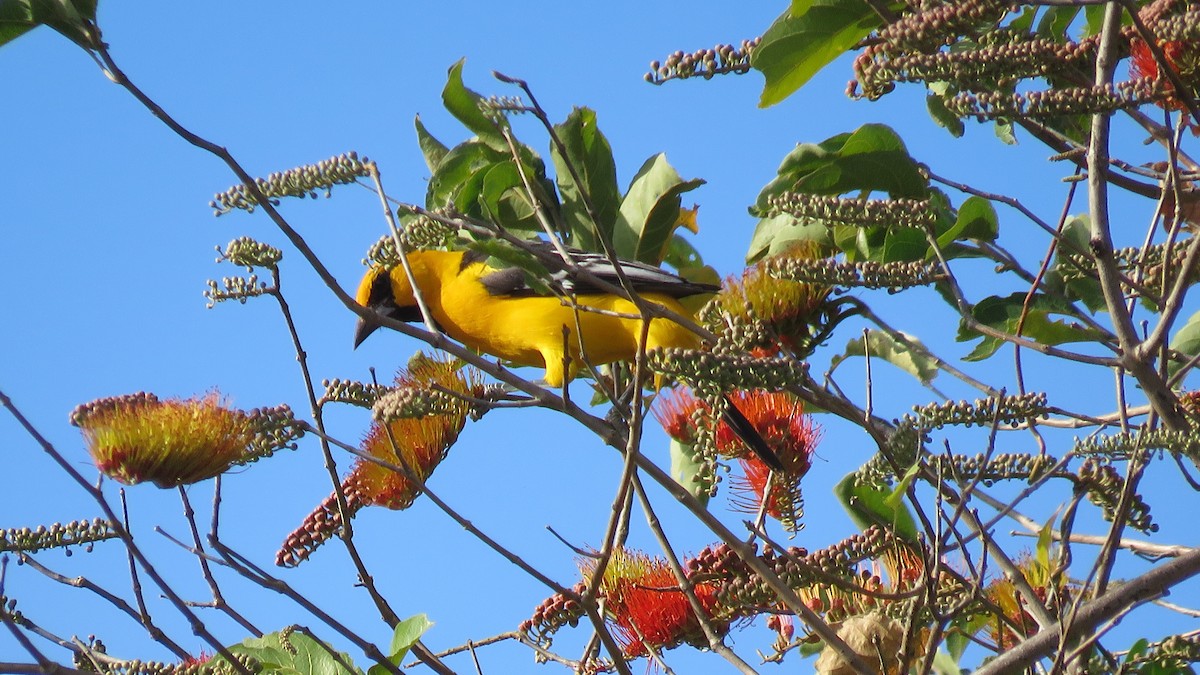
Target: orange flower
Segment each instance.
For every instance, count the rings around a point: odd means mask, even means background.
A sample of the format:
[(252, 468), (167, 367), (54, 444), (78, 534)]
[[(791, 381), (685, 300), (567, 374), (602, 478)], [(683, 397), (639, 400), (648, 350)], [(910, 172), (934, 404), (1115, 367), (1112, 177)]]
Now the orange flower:
[[(438, 413), (419, 416), (397, 416), (386, 422), (374, 421), (361, 446), (362, 452), (369, 457), (406, 470), (401, 472), (360, 456), (342, 482), (349, 518), (366, 506), (380, 506), (399, 511), (410, 506), (419, 494), (423, 484), (442, 461), (464, 427), (471, 407), (462, 400), (450, 399), (438, 403)], [(392, 392), (400, 397), (446, 391), (473, 394), (480, 384), (478, 372), (451, 360), (441, 360), (418, 354), (396, 378), (397, 389)], [(296, 566), (342, 527), (342, 513), (335, 493), (325, 499), (286, 540), (277, 553), (276, 564), (283, 566)]]
[[(605, 570), (600, 589), (605, 605), (614, 625), (615, 636), (622, 645), (626, 656), (631, 657), (646, 655), (650, 649), (670, 649), (684, 642), (697, 646), (707, 646), (708, 642), (690, 603), (665, 559), (649, 556), (640, 552), (617, 549)], [(705, 614), (720, 634), (728, 629), (728, 622), (712, 619), (718, 607), (715, 584), (698, 582), (692, 588)], [(586, 575), (592, 572), (593, 561), (588, 560), (580, 564)]]
[[(1160, 65), (1146, 41), (1134, 37), (1130, 44), (1131, 56), (1130, 70), (1133, 77), (1159, 80), (1168, 97), (1157, 104), (1168, 110), (1181, 110), (1185, 108), (1184, 102), (1175, 96), (1174, 86), (1168, 77), (1160, 69)], [(1197, 77), (1200, 73), (1200, 50), (1196, 49), (1196, 45), (1181, 40), (1167, 40), (1158, 43), (1168, 67), (1178, 77), (1194, 91)]]
[(202, 398), (161, 401), (153, 394), (141, 393), (104, 399), (80, 406), (71, 414), (71, 422), (81, 429), (90, 455), (99, 470), (111, 478), (130, 485), (148, 481), (165, 488), (198, 482), (222, 473), (235, 462), (248, 456), (255, 437), (253, 416), (223, 406), (216, 392)]
[[(811, 326), (818, 321), (820, 308), (831, 291), (829, 287), (771, 277), (761, 266), (756, 265), (745, 270), (740, 277), (727, 277), (715, 301), (722, 311), (732, 317), (745, 322), (760, 322), (772, 335), (761, 344), (743, 345), (756, 354), (775, 355), (784, 349), (803, 354), (809, 349), (807, 343), (812, 334)], [(820, 246), (811, 242), (800, 242), (778, 257), (802, 258), (807, 259), (820, 257)]]

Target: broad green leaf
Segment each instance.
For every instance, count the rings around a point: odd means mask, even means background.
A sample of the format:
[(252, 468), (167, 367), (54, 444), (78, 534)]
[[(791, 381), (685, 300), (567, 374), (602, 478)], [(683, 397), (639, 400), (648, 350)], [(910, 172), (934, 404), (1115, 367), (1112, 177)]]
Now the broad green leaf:
[(1081, 8), (1077, 6), (1056, 6), (1047, 8), (1037, 26), (1036, 33), (1040, 36), (1049, 38), (1057, 42), (1064, 42), (1067, 37), (1066, 31), (1074, 21)]
[(779, 214), (774, 216), (760, 219), (753, 233), (746, 259), (747, 263), (751, 264), (765, 257), (776, 255), (785, 251), (797, 241), (813, 240), (826, 244), (833, 244), (829, 229), (816, 221), (799, 219), (787, 214)]
[(947, 88), (944, 83), (930, 83), (930, 89), (934, 91), (926, 97), (927, 110), (935, 123), (944, 128), (955, 138), (963, 137), (965, 130), (965, 126), (961, 118), (956, 114), (950, 111), (945, 104), (944, 94), (937, 91), (937, 85), (943, 85), (940, 87), (944, 92)]
[[(416, 644), (420, 637), (434, 625), (425, 614), (418, 614), (402, 621), (396, 626), (391, 643), (388, 658), (394, 665), (399, 666), (407, 655), (412, 646)], [(377, 663), (368, 670), (368, 675), (387, 675), (390, 671)]]
[(614, 248), (617, 256), (658, 265), (665, 254), (668, 242), (680, 223), (681, 195), (704, 184), (702, 179), (683, 180), (661, 153), (648, 159), (635, 176), (621, 203), (618, 223), (613, 236)]
[[(555, 126), (555, 130), (565, 149), (565, 158), (556, 144), (552, 144), (551, 155), (555, 167), (557, 184), (563, 205), (563, 213), (575, 247), (591, 251), (603, 250), (596, 236), (596, 229), (611, 242), (621, 203), (621, 196), (617, 182), (616, 168), (609, 143), (598, 127), (595, 112), (587, 108), (576, 108), (563, 123)], [(589, 198), (599, 223), (593, 223), (585, 207), (584, 194)], [(573, 167), (581, 183), (577, 184), (568, 167)]]
[(751, 54), (751, 66), (764, 74), (766, 82), (759, 103), (760, 107), (767, 107), (782, 101), (797, 90), (822, 68), (844, 53), (881, 24), (881, 20), (868, 4), (859, 0), (793, 0), (790, 10), (782, 14), (762, 36), (762, 41)]
[(709, 499), (709, 490), (699, 483), (696, 479), (705, 464), (703, 459), (698, 460), (692, 446), (674, 439), (670, 440), (671, 475), (674, 480), (704, 505), (707, 506)]
[(905, 503), (894, 506), (887, 504), (887, 498), (892, 493), (888, 487), (880, 485), (859, 484), (857, 473), (851, 472), (835, 486), (833, 490), (854, 523), (862, 530), (874, 525), (878, 525), (893, 531), (900, 538), (914, 543), (917, 539), (917, 526)]
[(462, 143), (450, 150), (442, 159), (434, 170), (427, 187), (426, 207), (432, 209), (444, 208), (454, 204), (464, 184), (471, 180), (474, 175), (486, 167), (507, 161), (510, 157), (507, 152), (500, 152), (477, 140)]
[(874, 329), (868, 331), (866, 338), (860, 338), (849, 341), (843, 355), (835, 356), (831, 361), (831, 368), (835, 367), (847, 358), (853, 356), (865, 356), (868, 348), (872, 358), (881, 358), (914, 376), (924, 384), (929, 384), (939, 372), (937, 360), (926, 351), (916, 337), (905, 334), (905, 340), (917, 346), (916, 350), (898, 340), (890, 333)]
[[(1175, 333), (1170, 342), (1171, 349), (1175, 350), (1189, 357), (1193, 357), (1200, 353), (1200, 310), (1190, 317), (1186, 323)], [(1182, 368), (1183, 364), (1173, 361), (1168, 364), (1168, 375), (1172, 376)]]
[(996, 136), (1002, 142), (1008, 145), (1017, 145), (1018, 141), (1016, 137), (1014, 127), (1011, 121), (998, 118), (994, 121), (993, 129)]
[(0, 5), (0, 47), (41, 24), (47, 26), (86, 49), (90, 49), (92, 31), (98, 37), (98, 31), (95, 27), (97, 0), (1, 0)]
[[(995, 240), (998, 236), (999, 223), (995, 209), (990, 201), (976, 196), (972, 196), (967, 198), (959, 208), (954, 225), (938, 236), (937, 240), (940, 247), (944, 250), (950, 248), (953, 242), (970, 239), (990, 242)], [(934, 258), (934, 252), (930, 251), (926, 256), (930, 259)]]
[[(361, 675), (362, 671), (354, 666), (349, 656), (315, 640), (300, 629), (288, 630), (264, 635), (260, 638), (248, 638), (238, 645), (229, 646), (228, 651), (235, 655), (249, 656), (262, 663), (264, 672), (272, 671), (295, 675)], [(331, 652), (336, 653), (339, 658), (334, 658)], [(223, 660), (220, 656), (213, 660)]]
[(957, 660), (945, 651), (939, 650), (935, 654), (933, 665), (933, 671), (939, 675), (962, 675), (962, 670), (958, 665)]
[(889, 126), (877, 124), (867, 124), (850, 133), (843, 133), (816, 144), (800, 144), (786, 156), (777, 171), (777, 177), (760, 192), (755, 204), (756, 215), (765, 216), (769, 212), (768, 198), (786, 192), (795, 192), (823, 195), (839, 195), (851, 192), (883, 192), (892, 197), (922, 198), (928, 195), (928, 184), (919, 164), (909, 155), (902, 140)]
[(444, 107), (456, 118), (491, 148), (507, 153), (510, 149), (501, 131), (502, 125), (507, 126), (507, 122), (502, 119), (497, 120), (486, 115), (480, 108), (481, 96), (464, 85), (462, 73), (466, 58), (460, 60), (450, 67), (447, 82), (442, 93)]
[(449, 151), (447, 147), (430, 134), (422, 122), (419, 115), (415, 116), (414, 124), (418, 138), (418, 142), (427, 166), (431, 172), (435, 171)]
[[(1020, 323), (1022, 336), (1045, 345), (1057, 345), (1066, 343), (1096, 341), (1102, 336), (1096, 331), (1078, 324), (1050, 318), (1054, 315), (1073, 316), (1077, 313), (1074, 306), (1064, 301), (1041, 294), (1035, 295), (1030, 302), (1029, 310), (1021, 321), (1026, 293), (1018, 292), (1005, 297), (992, 296), (983, 300), (972, 308), (972, 316), (981, 323), (1010, 334), (1015, 334)], [(970, 361), (984, 360), (995, 353), (1004, 342), (998, 338), (986, 337), (964, 359)], [(981, 336), (978, 332), (960, 326), (957, 341), (968, 341)]]
[(1053, 261), (1046, 276), (1046, 283), (1049, 288), (1059, 292), (1071, 299), (1079, 299), (1092, 312), (1102, 311), (1107, 307), (1099, 281), (1093, 276), (1085, 276), (1079, 279), (1079, 272), (1076, 266), (1066, 259), (1068, 255), (1088, 254), (1090, 231), (1087, 215), (1073, 217), (1067, 221), (1062, 229), (1062, 237), (1056, 249)]
[(525, 186), (515, 162), (507, 161), (488, 168), (484, 174), (479, 201), (490, 221), (507, 229), (522, 230), (541, 230), (534, 213), (533, 206), (529, 201)]
[[(1100, 4), (1085, 7), (1084, 11), (1085, 17), (1085, 21), (1082, 33), (1081, 38), (1087, 38), (1099, 34), (1102, 28), (1104, 15), (1106, 7), (1104, 4)], [(1126, 15), (1122, 15), (1123, 22), (1129, 18)]]

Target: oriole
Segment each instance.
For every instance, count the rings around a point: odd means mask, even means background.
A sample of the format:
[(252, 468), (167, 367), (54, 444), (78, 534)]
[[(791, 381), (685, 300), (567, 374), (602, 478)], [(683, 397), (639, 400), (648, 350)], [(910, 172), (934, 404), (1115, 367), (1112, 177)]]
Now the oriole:
[[(635, 358), (643, 326), (636, 305), (625, 298), (604, 291), (570, 273), (568, 266), (547, 265), (555, 283), (570, 295), (578, 307), (530, 286), (521, 268), (488, 266), (485, 255), (470, 251), (417, 250), (406, 254), (413, 276), (434, 322), (442, 332), (476, 350), (519, 364), (544, 368), (546, 385), (560, 388), (585, 362), (594, 366)], [(356, 302), (380, 315), (406, 322), (424, 321), (404, 267), (371, 267), (357, 289)], [(620, 267), (631, 287), (643, 298), (685, 317), (691, 314), (677, 299), (717, 291), (719, 287), (690, 281), (651, 265), (621, 260)], [(697, 348), (701, 342), (693, 332), (666, 318), (652, 318), (647, 333), (645, 348), (670, 347)], [(770, 467), (780, 469), (782, 464), (731, 402), (725, 420)], [(607, 257), (572, 250), (573, 263), (599, 279), (618, 284), (617, 272)], [(355, 334), (355, 347), (381, 326), (380, 322), (360, 317)], [(555, 260), (552, 254), (541, 261)]]

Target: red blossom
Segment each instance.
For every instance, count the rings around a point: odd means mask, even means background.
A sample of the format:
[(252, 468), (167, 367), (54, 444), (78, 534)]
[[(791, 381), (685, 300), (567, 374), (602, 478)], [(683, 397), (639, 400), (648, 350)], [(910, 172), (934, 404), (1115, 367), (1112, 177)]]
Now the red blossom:
[[(613, 620), (615, 637), (622, 644), (626, 657), (645, 656), (651, 650), (670, 648), (684, 642), (702, 646), (708, 644), (703, 631), (687, 597), (665, 559), (653, 557), (637, 551), (616, 550), (606, 570), (601, 586), (606, 608)], [(694, 592), (706, 616), (720, 633), (728, 629), (727, 622), (712, 620), (718, 606), (716, 584), (702, 582), (693, 585)]]

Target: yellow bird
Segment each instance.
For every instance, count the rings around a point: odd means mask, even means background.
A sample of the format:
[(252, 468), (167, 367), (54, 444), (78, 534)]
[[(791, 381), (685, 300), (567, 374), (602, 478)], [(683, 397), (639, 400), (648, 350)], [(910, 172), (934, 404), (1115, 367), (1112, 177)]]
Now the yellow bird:
[[(586, 363), (596, 366), (631, 359), (638, 353), (642, 324), (636, 305), (624, 298), (602, 290), (571, 273), (565, 264), (556, 267), (547, 261), (560, 260), (547, 243), (542, 245), (551, 254), (540, 260), (550, 271), (553, 282), (571, 296), (578, 307), (530, 286), (523, 270), (516, 267), (493, 267), (487, 264), (487, 255), (471, 251), (416, 250), (407, 254), (414, 278), (433, 321), (443, 333), (474, 349), (520, 365), (544, 367), (546, 385), (559, 388)], [(412, 287), (402, 265), (390, 269), (371, 267), (357, 289), (356, 302), (380, 315), (406, 322), (423, 322)], [(696, 283), (647, 264), (621, 260), (621, 270), (638, 296), (688, 318), (692, 314), (679, 303), (679, 298), (717, 292), (718, 286)], [(702, 343), (693, 332), (667, 318), (652, 318), (644, 348), (670, 347), (697, 348)], [(740, 412), (730, 403), (725, 420), (771, 468), (782, 468), (778, 459)], [(616, 269), (604, 255), (570, 251), (574, 264), (602, 280), (618, 285)], [(381, 326), (380, 322), (360, 317), (355, 334), (355, 347)]]

